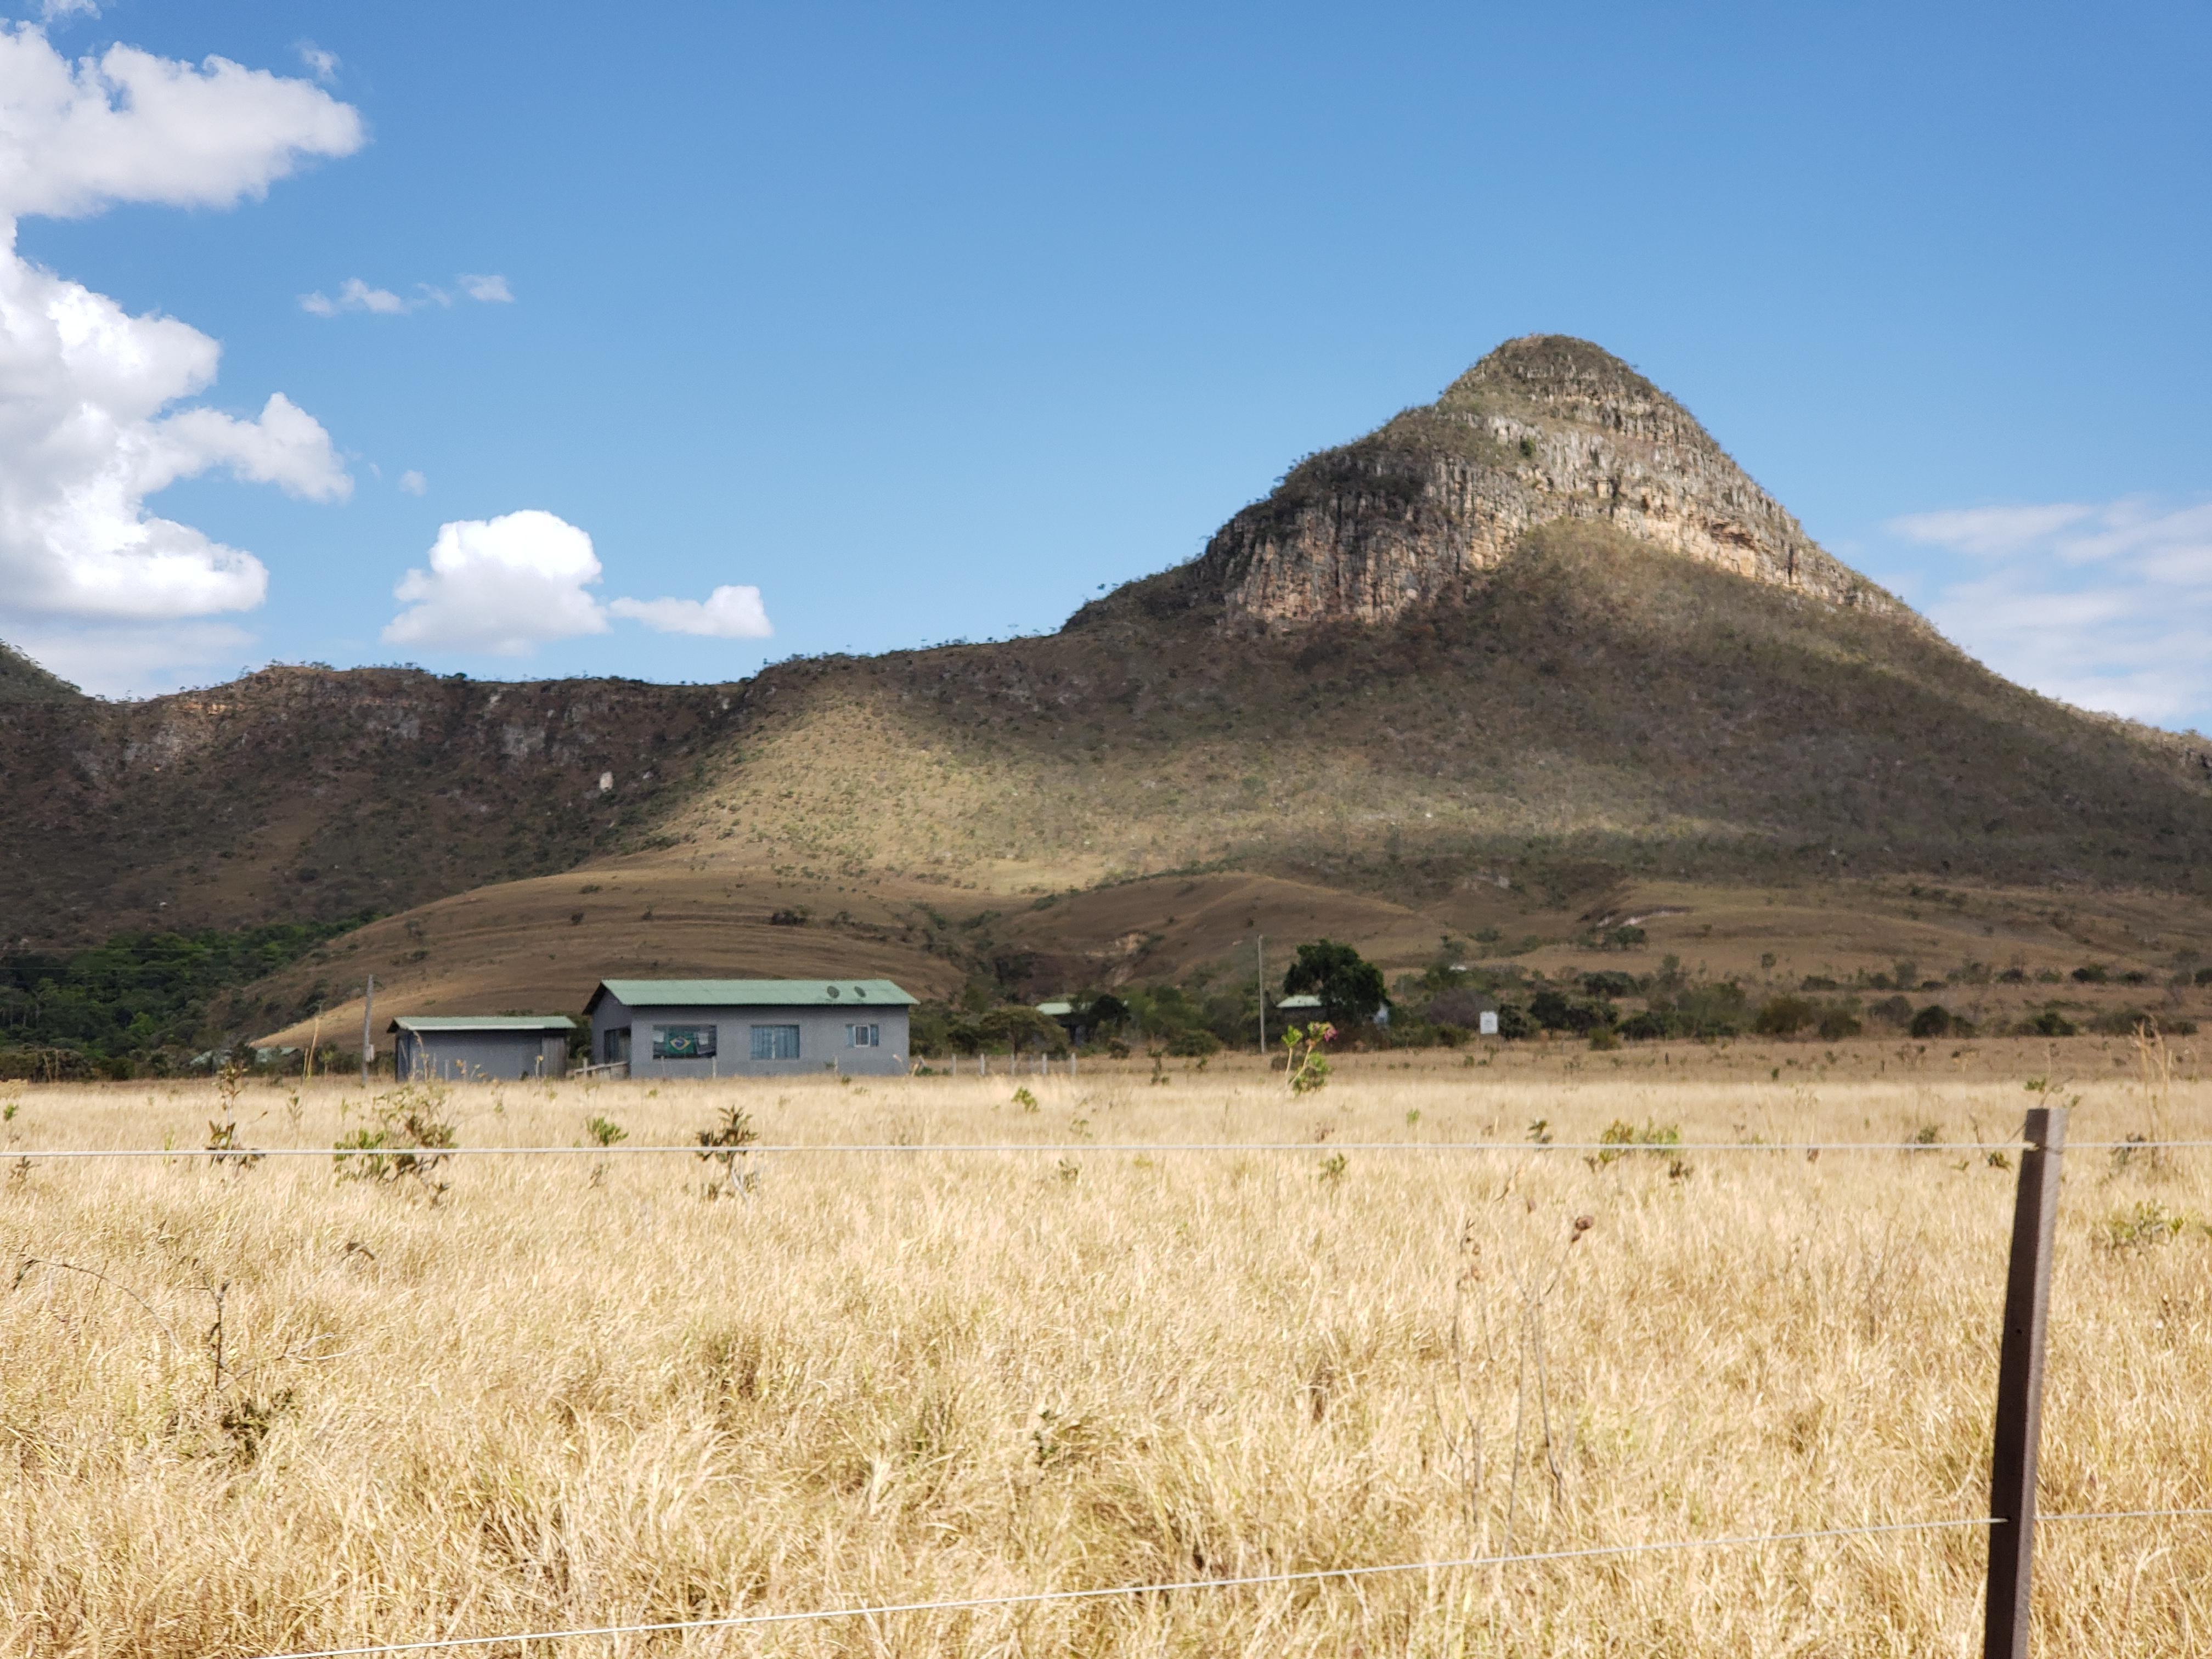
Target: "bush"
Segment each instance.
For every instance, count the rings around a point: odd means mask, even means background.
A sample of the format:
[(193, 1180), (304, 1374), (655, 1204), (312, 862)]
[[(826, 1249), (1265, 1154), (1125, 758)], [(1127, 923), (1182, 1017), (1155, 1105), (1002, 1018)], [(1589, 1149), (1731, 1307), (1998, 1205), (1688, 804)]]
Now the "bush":
[(1665, 1039), (1675, 1035), (1667, 1014), (1651, 1011), (1646, 1011), (1632, 1016), (1619, 1026), (1619, 1035), (1628, 1041), (1638, 1042)]
[(1496, 1007), (1493, 1000), (1470, 988), (1455, 988), (1440, 992), (1430, 1000), (1423, 1012), (1424, 1017), (1431, 1024), (1479, 1029), (1480, 1013)]
[(1589, 997), (1609, 1000), (1636, 995), (1638, 991), (1638, 982), (1632, 975), (1618, 971), (1600, 971), (1583, 975), (1579, 982), (1583, 993)]
[(1509, 1040), (1524, 1040), (1534, 1037), (1540, 1029), (1526, 1007), (1513, 1003), (1504, 1003), (1498, 1009), (1500, 1037)]
[(1861, 1020), (1843, 1009), (1834, 1009), (1822, 1014), (1818, 1027), (1818, 1034), (1823, 1041), (1836, 1042), (1859, 1036), (1863, 1030)]
[(2212, 967), (2203, 967), (2197, 969), (2194, 975), (2194, 983), (2198, 987), (2212, 986)]
[(1370, 1024), (1387, 999), (1385, 981), (1380, 969), (1364, 960), (1352, 946), (1326, 939), (1298, 946), (1296, 960), (1283, 980), (1285, 994), (1315, 994), (1322, 999), (1323, 1019), (1346, 1031)]
[(1923, 1039), (1944, 1037), (1953, 1030), (1954, 1020), (1950, 1012), (1941, 1005), (1931, 1004), (1922, 1009), (1912, 1018), (1908, 1032), (1912, 1037)]
[(1166, 1052), (1171, 1058), (1206, 1058), (1220, 1051), (1224, 1045), (1211, 1030), (1197, 1028), (1177, 1032), (1168, 1041)]
[(1911, 1023), (1915, 1014), (1910, 1002), (1904, 996), (1893, 995), (1872, 1005), (1868, 1012), (1869, 1018), (1887, 1024), (1901, 1027)]
[(1820, 1013), (1813, 1004), (1802, 996), (1784, 994), (1771, 999), (1760, 1010), (1753, 1024), (1753, 1030), (1758, 1035), (1787, 1037), (1815, 1023)]
[(1595, 1051), (1607, 1051), (1617, 1049), (1621, 1046), (1621, 1038), (1611, 1025), (1601, 1025), (1590, 1030), (1589, 1047)]
[(2076, 1034), (2077, 1027), (2057, 1009), (2046, 1009), (2024, 1023), (2021, 1029), (2025, 1034), (2054, 1037), (2069, 1036)]
[(2072, 971), (2071, 977), (2076, 983), (2089, 984), (2100, 984), (2106, 982), (2109, 976), (2107, 969), (2103, 964), (2091, 963), (2078, 967)]

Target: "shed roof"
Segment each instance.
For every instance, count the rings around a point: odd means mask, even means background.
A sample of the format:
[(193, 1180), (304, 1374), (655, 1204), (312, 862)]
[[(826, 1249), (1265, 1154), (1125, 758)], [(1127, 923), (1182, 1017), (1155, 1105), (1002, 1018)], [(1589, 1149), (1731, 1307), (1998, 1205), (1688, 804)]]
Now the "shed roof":
[(1073, 1011), (1072, 1003), (1064, 1000), (1055, 1000), (1039, 1003), (1036, 1006), (1036, 1011), (1048, 1017), (1056, 1018), (1070, 1015)]
[(919, 1000), (888, 979), (848, 980), (751, 979), (748, 980), (602, 980), (586, 1006), (587, 1014), (608, 994), (629, 1006), (912, 1006)]
[(574, 1023), (568, 1016), (532, 1016), (402, 1017), (392, 1019), (386, 1032), (529, 1032), (568, 1031), (574, 1029)]
[(1324, 1006), (1322, 999), (1317, 995), (1310, 994), (1301, 994), (1283, 998), (1274, 1005), (1278, 1010), (1291, 1010), (1295, 1011), (1320, 1010)]

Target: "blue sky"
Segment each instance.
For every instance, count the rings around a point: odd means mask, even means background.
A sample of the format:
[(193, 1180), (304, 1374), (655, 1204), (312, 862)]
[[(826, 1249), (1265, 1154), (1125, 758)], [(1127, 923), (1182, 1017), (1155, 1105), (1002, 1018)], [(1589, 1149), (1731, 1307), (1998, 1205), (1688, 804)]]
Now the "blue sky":
[[(16, 311), (105, 295), (127, 317), (168, 316), (221, 349), (211, 384), (183, 363), (112, 421), (119, 453), (168, 456), (82, 524), (71, 520), (98, 457), (0, 465), (48, 540), (175, 527), (171, 581), (87, 554), (64, 572), (0, 526), (0, 635), (110, 695), (211, 682), (264, 660), (397, 661), (483, 674), (730, 678), (775, 657), (1048, 630), (1098, 588), (1181, 560), (1296, 459), (1427, 398), (1500, 339), (1542, 330), (1596, 339), (1670, 389), (1829, 548), (1899, 591), (2000, 670), (2075, 701), (2177, 726), (2212, 724), (2212, 311), (2206, 307), (2209, 15), (2200, 7), (1328, 7), (659, 6), (175, 5), (65, 0), (25, 16), (0, 94), (33, 110), (0, 142), (0, 212), (17, 217)], [(46, 42), (77, 99), (120, 106), (100, 165), (40, 100)], [(165, 118), (130, 76), (186, 76), (103, 57), (117, 43), (191, 64), (189, 106)], [(66, 374), (12, 416), (0, 374), (0, 439), (68, 404)], [(210, 79), (210, 54), (283, 79)]]

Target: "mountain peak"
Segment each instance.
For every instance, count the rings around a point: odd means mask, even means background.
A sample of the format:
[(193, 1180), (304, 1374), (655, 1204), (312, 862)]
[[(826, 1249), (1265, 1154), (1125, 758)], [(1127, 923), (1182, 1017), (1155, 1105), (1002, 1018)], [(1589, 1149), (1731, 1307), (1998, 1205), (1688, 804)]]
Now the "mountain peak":
[[(1830, 604), (1911, 618), (1903, 604), (1825, 552), (1783, 507), (1743, 472), (1685, 407), (1618, 357), (1589, 342), (1563, 335), (1529, 335), (1504, 342), (1453, 381), (1435, 402), (1407, 410), (1360, 439), (1300, 460), (1268, 496), (1231, 518), (1193, 564), (1139, 585), (1132, 596), (1146, 611), (1217, 609), (1224, 623), (1272, 629), (1332, 620), (1383, 623), (1414, 608), (1459, 597), (1506, 561), (1529, 532), (1559, 519), (1599, 521), (1650, 545)], [(1120, 607), (1109, 601), (1078, 615), (1080, 623)]]

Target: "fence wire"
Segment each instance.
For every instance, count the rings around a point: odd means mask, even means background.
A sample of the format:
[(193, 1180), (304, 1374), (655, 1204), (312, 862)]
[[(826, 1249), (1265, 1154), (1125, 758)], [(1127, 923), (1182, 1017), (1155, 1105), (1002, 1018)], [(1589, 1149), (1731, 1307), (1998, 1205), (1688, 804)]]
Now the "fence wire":
[[(995, 1143), (793, 1143), (726, 1146), (618, 1144), (552, 1146), (268, 1146), (126, 1148), (6, 1148), (0, 1158), (63, 1160), (161, 1158), (322, 1158), (532, 1156), (607, 1157), (684, 1154), (704, 1157), (818, 1154), (857, 1155), (1256, 1153), (1261, 1152), (1468, 1153), (1605, 1153), (1624, 1158), (1632, 1155), (1732, 1152), (1795, 1153), (2020, 1152), (2027, 1144), (2017, 1139), (1984, 1142), (1654, 1142), (1595, 1141), (1358, 1142), (1331, 1139), (1291, 1142), (1161, 1143), (1098, 1141)], [(2169, 1146), (2212, 1146), (2212, 1142), (2070, 1143), (2069, 1150), (2098, 1150), (2106, 1146), (2138, 1151)]]
[(2004, 1524), (1992, 1516), (1919, 1521), (1712, 1539), (1642, 1543), (1083, 1589), (1022, 1592), (997, 1595), (602, 1626), (483, 1636), (427, 1638), (409, 1642), (302, 1650), (263, 1656), (263, 1659), (362, 1659), (365, 1656), (599, 1637), (761, 1626), (913, 1613), (966, 1611), (1184, 1592), (1354, 1580), (1377, 1576), (1623, 1557), (1632, 1555), (1812, 1541), (1849, 1537), (1990, 1527)]

